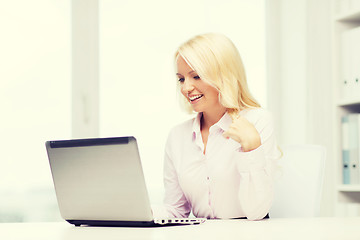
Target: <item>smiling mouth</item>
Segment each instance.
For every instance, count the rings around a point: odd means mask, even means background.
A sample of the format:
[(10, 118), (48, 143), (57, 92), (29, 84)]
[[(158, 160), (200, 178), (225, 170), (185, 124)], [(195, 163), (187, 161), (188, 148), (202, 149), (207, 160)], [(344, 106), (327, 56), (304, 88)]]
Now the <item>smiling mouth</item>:
[(199, 95), (190, 96), (188, 97), (191, 102), (192, 102), (201, 98), (202, 96), (203, 98), (203, 94), (197, 94)]

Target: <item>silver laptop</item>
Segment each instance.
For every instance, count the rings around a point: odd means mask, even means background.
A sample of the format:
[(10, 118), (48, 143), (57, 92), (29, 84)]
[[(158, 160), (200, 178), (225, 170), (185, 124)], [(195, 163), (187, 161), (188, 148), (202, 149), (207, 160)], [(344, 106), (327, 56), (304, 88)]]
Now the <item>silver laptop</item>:
[(166, 219), (154, 219), (152, 213), (142, 168), (138, 150), (137, 142), (134, 137), (119, 137), (115, 138), (107, 138), (85, 139), (50, 141), (46, 141), (46, 146), (58, 203), (61, 216), (68, 222), (77, 226), (83, 225), (106, 226), (150, 226), (188, 224), (199, 224), (206, 220), (202, 218)]

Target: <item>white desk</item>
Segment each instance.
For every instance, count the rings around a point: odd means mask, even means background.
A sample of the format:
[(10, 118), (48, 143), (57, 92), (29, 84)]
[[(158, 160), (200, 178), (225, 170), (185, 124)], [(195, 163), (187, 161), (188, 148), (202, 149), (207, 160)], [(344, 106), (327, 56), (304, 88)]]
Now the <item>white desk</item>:
[(332, 239), (337, 240), (360, 239), (360, 217), (356, 218), (334, 218), (272, 219), (259, 221), (237, 220), (208, 220), (205, 224), (190, 226), (179, 226), (155, 228), (149, 228), (81, 227), (75, 227), (65, 222), (53, 223), (4, 223), (0, 224), (0, 239), (4, 240), (23, 239), (40, 240), (44, 239), (49, 240), (90, 240), (94, 239), (98, 240), (145, 239), (170, 240), (183, 239), (211, 239), (222, 240), (235, 239), (239, 240), (248, 239), (284, 239), (288, 240), (299, 239), (305, 240), (316, 239)]

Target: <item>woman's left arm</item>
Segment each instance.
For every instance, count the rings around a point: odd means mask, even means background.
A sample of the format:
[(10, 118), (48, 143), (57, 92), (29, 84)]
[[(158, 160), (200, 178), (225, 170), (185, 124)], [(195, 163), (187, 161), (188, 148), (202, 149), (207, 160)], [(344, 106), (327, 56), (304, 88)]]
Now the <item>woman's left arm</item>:
[(240, 143), (241, 149), (237, 154), (237, 166), (240, 178), (239, 183), (239, 196), (240, 206), (248, 219), (253, 220), (262, 219), (269, 212), (273, 199), (273, 176), (277, 165), (276, 162), (280, 155), (275, 138), (273, 121), (271, 115), (263, 110), (258, 117), (254, 118), (251, 123), (247, 118), (241, 116), (233, 120), (233, 122), (228, 131), (224, 133), (224, 137), (229, 137)]

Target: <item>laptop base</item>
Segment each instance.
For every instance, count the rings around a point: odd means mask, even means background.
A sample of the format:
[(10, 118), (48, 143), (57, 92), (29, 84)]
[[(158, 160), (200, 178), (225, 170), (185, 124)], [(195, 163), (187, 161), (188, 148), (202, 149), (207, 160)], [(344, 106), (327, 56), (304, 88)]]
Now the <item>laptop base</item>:
[(158, 226), (158, 224), (155, 224), (154, 221), (116, 221), (98, 220), (65, 220), (68, 222), (78, 227), (82, 225), (95, 226), (114, 227), (149, 227)]
[(65, 220), (71, 224), (76, 225), (74, 226), (79, 227), (83, 225), (87, 226), (106, 227), (163, 227), (167, 226), (186, 225), (184, 224), (174, 223), (160, 224), (156, 223), (153, 221), (115, 221), (95, 220)]

